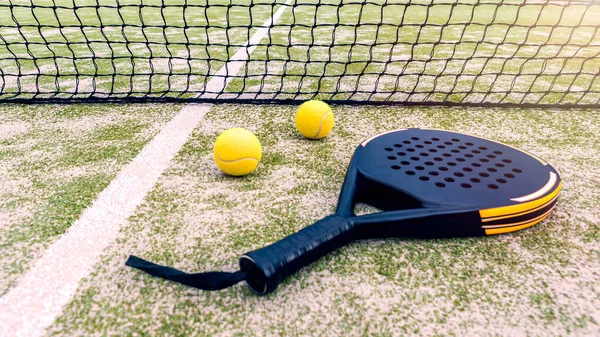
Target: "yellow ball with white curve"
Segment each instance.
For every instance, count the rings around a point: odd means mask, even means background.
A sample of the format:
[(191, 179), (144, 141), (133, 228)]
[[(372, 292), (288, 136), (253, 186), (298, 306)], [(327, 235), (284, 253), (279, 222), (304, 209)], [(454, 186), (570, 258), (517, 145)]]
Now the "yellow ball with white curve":
[(225, 173), (234, 176), (241, 176), (249, 174), (257, 168), (262, 156), (262, 148), (259, 139), (253, 133), (246, 129), (242, 128), (232, 128), (221, 133), (217, 138), (214, 144), (213, 153), (214, 159), (218, 167)]
[(331, 108), (324, 102), (316, 100), (309, 100), (300, 105), (295, 114), (295, 122), (297, 130), (305, 137), (311, 139), (320, 139), (328, 135), (334, 125), (334, 116)]

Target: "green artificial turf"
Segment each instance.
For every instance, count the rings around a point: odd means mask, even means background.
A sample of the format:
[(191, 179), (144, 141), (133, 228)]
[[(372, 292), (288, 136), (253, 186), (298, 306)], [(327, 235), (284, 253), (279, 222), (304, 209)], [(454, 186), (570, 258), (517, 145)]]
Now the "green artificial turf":
[[(249, 106), (221, 105), (211, 111), (127, 225), (123, 227), (120, 237), (104, 254), (93, 275), (82, 283), (77, 295), (51, 329), (52, 335), (213, 335), (344, 336), (420, 334), (430, 336), (475, 334), (488, 336), (509, 335), (555, 336), (564, 335), (593, 335), (598, 329), (599, 295), (595, 280), (599, 277), (598, 205), (593, 178), (598, 174), (599, 160), (598, 116), (591, 110), (552, 111), (529, 109), (361, 108), (335, 105), (336, 124), (332, 133), (321, 141), (308, 141), (295, 132), (292, 120), (294, 106)], [(367, 136), (402, 127), (430, 127), (469, 133), (504, 142), (530, 151), (553, 163), (565, 181), (557, 210), (549, 219), (529, 229), (512, 234), (481, 238), (433, 240), (398, 239), (359, 241), (330, 254), (285, 281), (273, 294), (259, 298), (242, 284), (219, 292), (206, 292), (153, 278), (123, 265), (129, 253), (192, 272), (237, 269), (237, 258), (247, 251), (262, 247), (302, 228), (332, 212), (353, 149)], [(264, 157), (254, 174), (235, 179), (220, 173), (212, 158), (211, 144), (222, 130), (241, 125), (256, 133), (263, 144)]]

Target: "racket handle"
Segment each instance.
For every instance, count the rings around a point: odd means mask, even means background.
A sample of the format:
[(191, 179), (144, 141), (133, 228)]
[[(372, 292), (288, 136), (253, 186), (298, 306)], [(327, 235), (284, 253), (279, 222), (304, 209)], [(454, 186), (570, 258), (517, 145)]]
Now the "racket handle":
[(248, 274), (247, 283), (254, 292), (260, 295), (264, 295), (274, 291), (283, 280), (292, 274), (323, 256), (350, 242), (353, 225), (344, 217), (337, 215), (331, 215), (281, 240), (263, 248), (247, 253), (240, 258), (240, 269)]

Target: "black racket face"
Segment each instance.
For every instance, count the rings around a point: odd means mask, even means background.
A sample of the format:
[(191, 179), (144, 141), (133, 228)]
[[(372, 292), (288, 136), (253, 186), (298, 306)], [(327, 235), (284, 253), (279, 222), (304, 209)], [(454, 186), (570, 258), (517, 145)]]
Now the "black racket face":
[[(489, 230), (487, 234), (501, 233), (501, 230), (492, 230), (497, 226), (527, 224), (531, 225), (534, 220), (545, 218), (553, 207), (561, 187), (559, 175), (548, 163), (530, 154), (506, 145), (485, 139), (453, 132), (423, 129), (409, 129), (385, 133), (366, 140), (357, 149), (353, 158), (353, 165), (361, 177), (368, 182), (386, 187), (391, 191), (399, 191), (398, 195), (387, 193), (392, 198), (397, 199), (397, 209), (403, 209), (408, 202), (411, 208), (457, 207), (480, 211), (482, 220)], [(382, 191), (368, 197), (376, 207), (380, 204), (390, 209), (390, 202)]]

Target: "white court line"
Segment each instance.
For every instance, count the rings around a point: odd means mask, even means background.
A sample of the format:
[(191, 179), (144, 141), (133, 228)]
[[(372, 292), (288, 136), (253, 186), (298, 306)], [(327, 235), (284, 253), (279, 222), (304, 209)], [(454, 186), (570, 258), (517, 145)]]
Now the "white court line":
[[(207, 85), (205, 91), (216, 92), (220, 92), (232, 79), (232, 77), (225, 77), (227, 74), (235, 76), (241, 67), (245, 64), (246, 60), (253, 52), (257, 45), (265, 36), (272, 22), (275, 23), (283, 13), (287, 6), (282, 6), (273, 16), (264, 23), (262, 27), (257, 30), (245, 44), (245, 47), (240, 48), (214, 76), (219, 76), (210, 80)], [(210, 93), (205, 93), (197, 97), (204, 98), (216, 98), (218, 94)], [(292, 0), (287, 0), (284, 4), (289, 5)], [(250, 43), (251, 47), (247, 47)]]
[[(133, 161), (124, 167), (106, 189), (101, 192), (91, 206), (83, 211), (79, 219), (72, 224), (68, 231), (46, 250), (41, 258), (32, 265), (31, 269), (24, 273), (16, 286), (8, 291), (0, 300), (0, 336), (13, 337), (35, 337), (45, 335), (45, 331), (61, 313), (65, 305), (69, 303), (75, 294), (81, 279), (89, 275), (105, 248), (115, 240), (121, 226), (127, 224), (127, 218), (131, 216), (164, 171), (213, 104), (190, 104), (183, 108), (138, 155)], [(235, 75), (255, 48), (247, 44), (257, 44), (266, 34), (272, 22), (276, 22), (287, 6), (283, 6), (256, 31), (244, 47), (240, 48), (232, 58), (217, 74), (223, 75), (228, 74)], [(231, 78), (212, 78), (206, 86), (212, 91), (219, 91), (225, 88)], [(287, 0), (285, 4), (289, 4), (292, 0)]]

